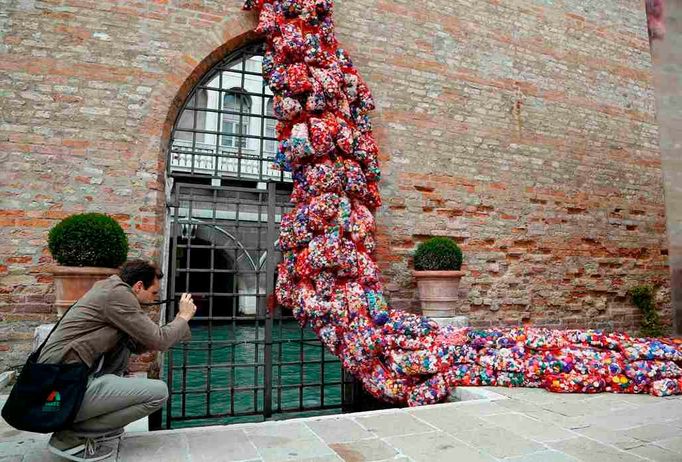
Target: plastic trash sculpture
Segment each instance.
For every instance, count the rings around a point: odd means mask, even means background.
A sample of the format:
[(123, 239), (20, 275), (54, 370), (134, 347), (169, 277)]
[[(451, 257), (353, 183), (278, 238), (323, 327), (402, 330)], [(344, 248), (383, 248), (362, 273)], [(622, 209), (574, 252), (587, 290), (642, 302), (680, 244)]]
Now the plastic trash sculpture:
[(266, 46), (263, 62), (263, 75), (273, 92), (279, 147), (276, 162), (282, 169), (292, 172), (294, 187), (291, 199), (296, 208), (283, 217), (278, 245), (285, 255), (278, 269), (276, 297), (280, 305), (290, 308), (301, 325), (310, 325), (324, 345), (341, 359), (344, 368), (361, 381), (368, 392), (384, 400), (413, 406), (444, 401), (452, 387), (481, 385), (540, 387), (557, 392), (587, 392), (650, 393), (660, 396), (682, 392), (682, 347), (673, 340), (632, 338), (627, 335), (575, 330), (561, 331), (529, 327), (485, 330), (444, 327), (425, 317), (391, 309), (385, 300), (377, 266), (371, 255), (376, 246), (374, 210), (380, 206), (378, 150), (368, 113), (376, 107), (369, 89), (346, 52), (336, 41), (332, 14), (333, 0), (247, 0), (243, 8), (259, 12), (257, 32), (265, 36)]

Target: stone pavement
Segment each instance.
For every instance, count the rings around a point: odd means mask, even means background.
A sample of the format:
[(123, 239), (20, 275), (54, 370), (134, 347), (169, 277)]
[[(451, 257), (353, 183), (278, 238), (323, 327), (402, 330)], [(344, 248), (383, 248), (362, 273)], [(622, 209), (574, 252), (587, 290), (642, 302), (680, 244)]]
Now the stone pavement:
[[(486, 392), (486, 398), (419, 408), (370, 412), (265, 423), (129, 434), (117, 446), (117, 461), (132, 462), (294, 461), (470, 461), (560, 462), (567, 461), (682, 461), (682, 399), (608, 394), (594, 395), (559, 395), (532, 389), (459, 389), (463, 399), (475, 398), (472, 393)], [(0, 462), (58, 461), (43, 448), (48, 436), (17, 432), (0, 422)]]

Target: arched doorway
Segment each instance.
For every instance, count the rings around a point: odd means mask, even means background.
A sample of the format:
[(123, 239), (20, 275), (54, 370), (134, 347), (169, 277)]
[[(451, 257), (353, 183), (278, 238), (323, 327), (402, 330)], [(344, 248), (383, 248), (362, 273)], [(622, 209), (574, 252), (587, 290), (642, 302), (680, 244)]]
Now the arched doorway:
[(291, 175), (272, 168), (277, 146), (275, 135), (275, 118), (272, 112), (272, 93), (262, 78), (263, 44), (257, 43), (242, 48), (230, 54), (205, 74), (186, 99), (172, 130), (167, 167), (167, 174), (174, 179), (188, 180), (194, 183), (214, 184), (238, 181), (252, 184), (267, 181), (291, 184)]
[[(325, 350), (311, 330), (301, 329), (291, 317), (277, 309), (268, 310), (267, 296), (274, 290), (276, 264), (281, 257), (275, 246), (281, 215), (290, 208), (291, 176), (272, 168), (277, 146), (271, 93), (262, 79), (263, 45), (257, 43), (236, 50), (211, 69), (190, 92), (176, 120), (168, 146), (167, 175), (171, 185), (168, 206), (170, 237), (168, 268), (168, 299), (177, 301), (183, 292), (190, 291), (197, 301), (198, 314), (191, 324), (193, 339), (170, 351), (165, 362), (165, 377), (169, 385), (170, 397), (165, 413), (166, 428), (188, 425), (222, 424), (304, 412), (338, 412), (348, 400), (344, 390), (350, 379), (343, 376), (339, 360)], [(172, 319), (177, 309), (173, 302), (168, 305), (167, 319)]]

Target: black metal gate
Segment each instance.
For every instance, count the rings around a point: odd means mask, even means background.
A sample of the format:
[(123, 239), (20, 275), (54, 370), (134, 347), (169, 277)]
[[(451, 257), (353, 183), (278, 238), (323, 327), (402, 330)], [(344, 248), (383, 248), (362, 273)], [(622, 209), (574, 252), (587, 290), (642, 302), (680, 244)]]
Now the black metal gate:
[[(273, 112), (273, 95), (262, 78), (263, 43), (253, 43), (232, 52), (205, 74), (186, 98), (175, 122), (168, 147), (167, 178), (173, 183), (168, 200), (170, 231), (168, 298), (177, 301), (183, 292), (192, 293), (199, 310), (191, 324), (193, 339), (170, 350), (163, 358), (163, 375), (169, 386), (170, 398), (161, 419), (155, 418), (156, 426), (174, 427), (260, 420), (288, 415), (362, 409), (377, 406), (350, 377), (344, 375), (339, 361), (325, 349), (310, 329), (302, 329), (293, 318), (277, 309), (268, 311), (267, 296), (273, 293), (276, 265), (281, 256), (275, 248), (281, 214), (290, 207), (291, 174), (271, 168), (277, 151), (276, 122)], [(170, 302), (165, 313), (167, 321), (175, 317), (177, 306)]]
[[(257, 187), (218, 186), (178, 183), (174, 185), (170, 207), (172, 239), (167, 298), (177, 301), (183, 292), (192, 292), (197, 306), (197, 315), (191, 323), (193, 338), (169, 351), (165, 359), (165, 374), (170, 394), (164, 417), (166, 428), (190, 425), (220, 424), (276, 418), (292, 413), (340, 412), (352, 403), (354, 392), (351, 379), (344, 375), (339, 360), (326, 350), (310, 329), (302, 329), (291, 316), (278, 309), (268, 309), (268, 295), (273, 293), (276, 265), (281, 256), (275, 248), (281, 214), (290, 207), (286, 183), (269, 182)], [(176, 303), (170, 303), (166, 314), (168, 321), (176, 315)]]

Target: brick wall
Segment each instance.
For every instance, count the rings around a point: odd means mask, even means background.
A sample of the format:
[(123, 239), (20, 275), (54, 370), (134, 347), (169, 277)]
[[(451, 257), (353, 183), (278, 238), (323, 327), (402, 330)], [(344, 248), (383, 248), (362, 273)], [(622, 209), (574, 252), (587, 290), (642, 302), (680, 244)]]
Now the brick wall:
[(664, 171), (667, 213), (667, 221), (670, 251), (669, 262), (672, 274), (672, 297), (675, 314), (675, 334), (682, 335), (682, 129), (682, 82), (680, 78), (682, 71), (682, 0), (666, 0), (666, 5), (664, 18), (666, 29), (664, 37), (653, 42), (652, 46), (654, 78), (657, 104), (657, 118), (660, 129), (660, 145)]
[(9, 352), (0, 354), (0, 371), (24, 361), (27, 334), (35, 325), (54, 318), (51, 274), (48, 267), (53, 263), (46, 249), (47, 231), (61, 218), (81, 211), (98, 211), (112, 214), (129, 234), (131, 254), (161, 258), (164, 221), (164, 143), (184, 96), (205, 70), (228, 51), (247, 40), (256, 20), (240, 11), (239, 1), (185, 2), (177, 7), (166, 2), (24, 1), (0, 1), (0, 160), (2, 164), (0, 199), (0, 348)]
[(462, 244), (468, 276), (464, 279), (462, 311), (480, 326), (528, 322), (559, 327), (596, 326), (630, 330), (638, 326), (638, 315), (624, 295), (629, 287), (644, 281), (662, 285), (658, 295), (668, 323), (670, 316), (664, 204), (644, 3), (639, 1), (592, 1), (437, 2), (445, 16), (434, 8), (411, 9), (412, 1), (379, 1), (366, 5), (345, 1), (341, 36), (364, 71), (379, 102), (377, 137), (384, 150), (382, 190), (386, 205), (379, 215), (381, 243), (380, 256), (395, 307), (415, 308), (410, 254), (417, 243), (432, 234), (451, 236)]
[[(414, 2), (390, 0), (346, 0), (337, 2), (338, 35), (371, 86), (378, 103), (374, 121), (383, 156), (385, 205), (379, 213), (381, 247), (378, 254), (394, 305), (414, 309), (414, 286), (409, 274), (411, 250), (429, 234), (454, 236), (465, 250), (464, 310), (477, 325), (530, 322), (565, 327), (600, 325), (628, 329), (637, 325), (637, 314), (623, 296), (630, 285), (645, 281), (662, 285), (661, 302), (669, 321), (664, 204), (644, 6), (639, 0), (465, 2), (440, 0), (413, 9)], [(240, 0), (169, 2), (0, 0), (0, 228), (0, 348), (17, 352), (31, 326), (52, 318), (51, 259), (45, 247), (46, 232), (62, 217), (85, 210), (112, 213), (129, 233), (133, 253), (161, 258), (164, 222), (164, 145), (180, 104), (198, 78), (227, 52), (250, 40), (255, 17), (240, 11)], [(12, 354), (1, 354), (0, 369), (10, 365)]]

